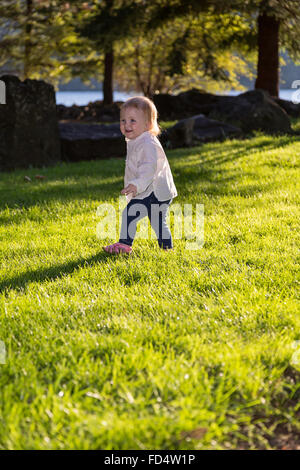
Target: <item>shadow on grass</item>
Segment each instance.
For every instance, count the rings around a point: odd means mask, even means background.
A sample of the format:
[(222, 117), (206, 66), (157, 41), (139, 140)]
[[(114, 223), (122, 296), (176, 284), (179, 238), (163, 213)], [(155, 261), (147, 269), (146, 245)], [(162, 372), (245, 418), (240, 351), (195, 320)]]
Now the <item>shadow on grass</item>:
[[(276, 189), (282, 183), (271, 183), (245, 184), (243, 187), (240, 183), (237, 188), (233, 188), (236, 180), (236, 173), (229, 177), (216, 178), (214, 171), (204, 171), (202, 172), (189, 172), (188, 177), (188, 181), (186, 184), (186, 189), (189, 189), (189, 194), (198, 192), (200, 198), (202, 193), (208, 196), (232, 196), (249, 197), (259, 193), (263, 193), (267, 191)], [(179, 180), (182, 178), (182, 174), (177, 171), (177, 176)], [(254, 176), (250, 173), (243, 173), (244, 177), (248, 175)], [(197, 187), (200, 182), (201, 184), (201, 192), (199, 192), (199, 187)]]
[[(112, 255), (101, 251), (95, 255), (88, 258), (74, 260), (60, 265), (56, 265), (52, 267), (48, 267), (44, 269), (38, 269), (34, 271), (27, 271), (19, 275), (6, 279), (0, 281), (0, 292), (2, 293), (9, 290), (16, 289), (22, 290), (26, 285), (32, 282), (39, 282), (55, 280), (61, 278), (65, 275), (72, 274), (77, 268), (91, 266), (97, 263), (104, 263), (108, 260), (117, 260), (117, 256)], [(126, 254), (118, 255), (119, 256), (129, 257)]]
[[(201, 164), (217, 164), (219, 165), (226, 162), (233, 161), (255, 151), (271, 151), (291, 144), (300, 140), (300, 138), (287, 136), (278, 137), (271, 141), (269, 136), (261, 136), (260, 140), (254, 139), (250, 140), (228, 140), (224, 141), (224, 146), (220, 147), (220, 145), (213, 142), (189, 148), (173, 149), (173, 155), (167, 156), (171, 160), (189, 156), (195, 154), (202, 154), (204, 158), (201, 160)], [(215, 152), (215, 155), (212, 157), (210, 152)], [(228, 154), (228, 156), (223, 155), (225, 150)]]
[[(8, 208), (12, 209), (29, 208), (38, 204), (42, 205), (52, 202), (68, 203), (76, 200), (103, 201), (120, 194), (123, 185), (124, 161), (120, 162), (120, 159), (109, 159), (65, 164), (51, 168), (47, 168), (48, 178), (46, 183), (35, 181), (31, 183), (24, 183), (24, 175), (28, 174), (34, 178), (37, 169), (17, 171), (16, 173), (3, 174), (0, 183), (0, 209)], [(221, 148), (219, 143), (208, 143), (196, 147), (176, 149), (167, 152), (174, 176), (175, 183), (180, 191), (180, 185), (205, 183), (205, 194), (218, 195), (252, 194), (266, 189), (259, 184), (240, 189), (234, 189), (233, 185), (241, 176), (238, 168), (229, 170), (222, 168), (223, 178), (216, 178), (216, 169), (224, 163), (236, 160), (255, 151), (273, 150), (290, 144), (300, 139), (296, 137), (285, 136), (277, 137), (271, 140), (269, 136), (262, 135), (256, 139), (242, 140), (225, 140)], [(10, 217), (2, 215), (0, 222), (7, 224), (15, 221), (15, 214)], [(201, 159), (184, 161), (177, 166), (178, 160), (194, 156), (200, 155)], [(78, 178), (75, 182), (57, 181), (66, 177)], [(11, 181), (5, 182), (6, 175)], [(86, 179), (92, 178), (91, 185)], [(116, 181), (108, 181), (113, 177)], [(99, 183), (94, 181), (99, 178)], [(55, 182), (54, 187), (50, 184)]]
[[(191, 149), (176, 149), (171, 157), (170, 162), (180, 158), (184, 160), (179, 166), (174, 165), (174, 179), (181, 182), (183, 186), (187, 185), (188, 193), (199, 191), (198, 183), (201, 183), (201, 191), (209, 196), (238, 196), (247, 197), (259, 193), (275, 189), (281, 183), (265, 183), (259, 182), (252, 184), (239, 185), (235, 189), (235, 184), (242, 178), (249, 177), (255, 180), (257, 179), (257, 173), (245, 172), (241, 173), (239, 167), (229, 169), (221, 168), (221, 165), (227, 162), (232, 162), (256, 152), (271, 151), (282, 148), (300, 140), (299, 138), (287, 136), (277, 137), (274, 141), (270, 142), (270, 137), (266, 136), (261, 136), (259, 141), (248, 140), (246, 141), (226, 141), (220, 152), (218, 148), (215, 151), (213, 143)], [(187, 158), (193, 155), (201, 157), (195, 160), (191, 159), (184, 161), (185, 157)], [(222, 176), (219, 176), (221, 170)]]
[[(36, 183), (36, 185), (27, 188), (22, 185), (20, 188), (14, 188), (15, 194), (11, 194), (14, 191), (10, 190), (10, 191), (10, 195), (6, 189), (0, 190), (0, 208), (4, 209), (7, 207), (12, 209), (23, 208), (29, 208), (40, 203), (42, 204), (54, 201), (65, 203), (77, 199), (82, 199), (87, 198), (96, 200), (100, 200), (109, 195), (114, 195), (119, 193), (123, 187), (122, 184), (122, 177), (120, 176), (120, 182), (103, 182), (96, 184), (87, 185), (86, 183), (80, 185), (80, 181), (74, 184), (62, 183), (53, 187), (37, 187), (41, 183)], [(94, 194), (96, 197), (90, 197), (90, 193)]]

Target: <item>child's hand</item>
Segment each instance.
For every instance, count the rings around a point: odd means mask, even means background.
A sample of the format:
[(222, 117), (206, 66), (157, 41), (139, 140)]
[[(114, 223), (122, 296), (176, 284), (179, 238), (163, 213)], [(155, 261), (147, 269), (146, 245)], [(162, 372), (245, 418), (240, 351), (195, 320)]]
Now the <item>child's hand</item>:
[(128, 186), (121, 190), (121, 194), (128, 195), (126, 194), (133, 193), (134, 198), (137, 193), (137, 187), (135, 185), (131, 184), (128, 185)]

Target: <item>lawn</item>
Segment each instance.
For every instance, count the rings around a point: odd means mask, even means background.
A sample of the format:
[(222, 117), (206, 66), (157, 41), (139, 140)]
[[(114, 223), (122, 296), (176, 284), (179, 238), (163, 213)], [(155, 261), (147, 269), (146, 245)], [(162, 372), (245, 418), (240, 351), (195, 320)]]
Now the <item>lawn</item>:
[[(133, 255), (110, 256), (101, 247), (116, 240), (97, 238), (98, 205), (109, 202), (118, 208), (119, 192), (123, 187), (124, 159), (113, 159), (58, 165), (50, 168), (22, 170), (0, 174), (0, 238), (1, 242), (0, 291), (0, 339), (6, 347), (6, 358), (0, 366), (0, 449), (262, 449), (297, 448), (300, 440), (300, 361), (295, 360), (300, 338), (300, 318), (297, 294), (297, 259), (299, 243), (299, 173), (300, 137), (257, 135), (245, 140), (228, 140), (192, 148), (167, 151), (178, 193), (173, 203), (205, 204), (204, 245), (200, 250), (187, 250), (185, 238), (174, 240), (174, 252), (164, 252), (158, 248), (156, 240), (135, 240)], [(45, 180), (34, 179), (35, 174), (45, 175)], [(31, 183), (24, 180), (24, 175), (32, 177)]]

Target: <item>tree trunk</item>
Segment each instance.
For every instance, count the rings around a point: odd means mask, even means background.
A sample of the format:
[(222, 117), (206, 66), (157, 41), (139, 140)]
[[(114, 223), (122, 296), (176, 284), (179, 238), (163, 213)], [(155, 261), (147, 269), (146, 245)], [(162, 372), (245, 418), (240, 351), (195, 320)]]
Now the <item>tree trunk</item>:
[(29, 78), (30, 74), (30, 63), (31, 41), (31, 35), (32, 25), (31, 21), (33, 2), (32, 0), (26, 0), (26, 17), (25, 30), (24, 61), (24, 68), (23, 75), (24, 75), (23, 79)]
[(258, 53), (257, 76), (255, 84), (255, 89), (260, 89), (267, 90), (270, 94), (272, 96), (278, 97), (279, 91), (279, 29), (280, 23), (278, 19), (263, 12), (258, 16)]
[(114, 57), (113, 53), (113, 49), (112, 47), (109, 51), (105, 53), (104, 70), (103, 92), (103, 104), (113, 104), (113, 61)]

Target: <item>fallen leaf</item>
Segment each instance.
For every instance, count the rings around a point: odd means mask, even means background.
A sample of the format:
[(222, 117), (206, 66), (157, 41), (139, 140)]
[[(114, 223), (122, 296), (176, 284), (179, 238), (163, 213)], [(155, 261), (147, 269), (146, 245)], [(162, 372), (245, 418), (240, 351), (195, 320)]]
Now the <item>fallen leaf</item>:
[(200, 427), (190, 431), (182, 431), (181, 434), (181, 438), (184, 439), (188, 438), (195, 439), (202, 439), (205, 434), (206, 434), (207, 430), (207, 428), (202, 428)]

